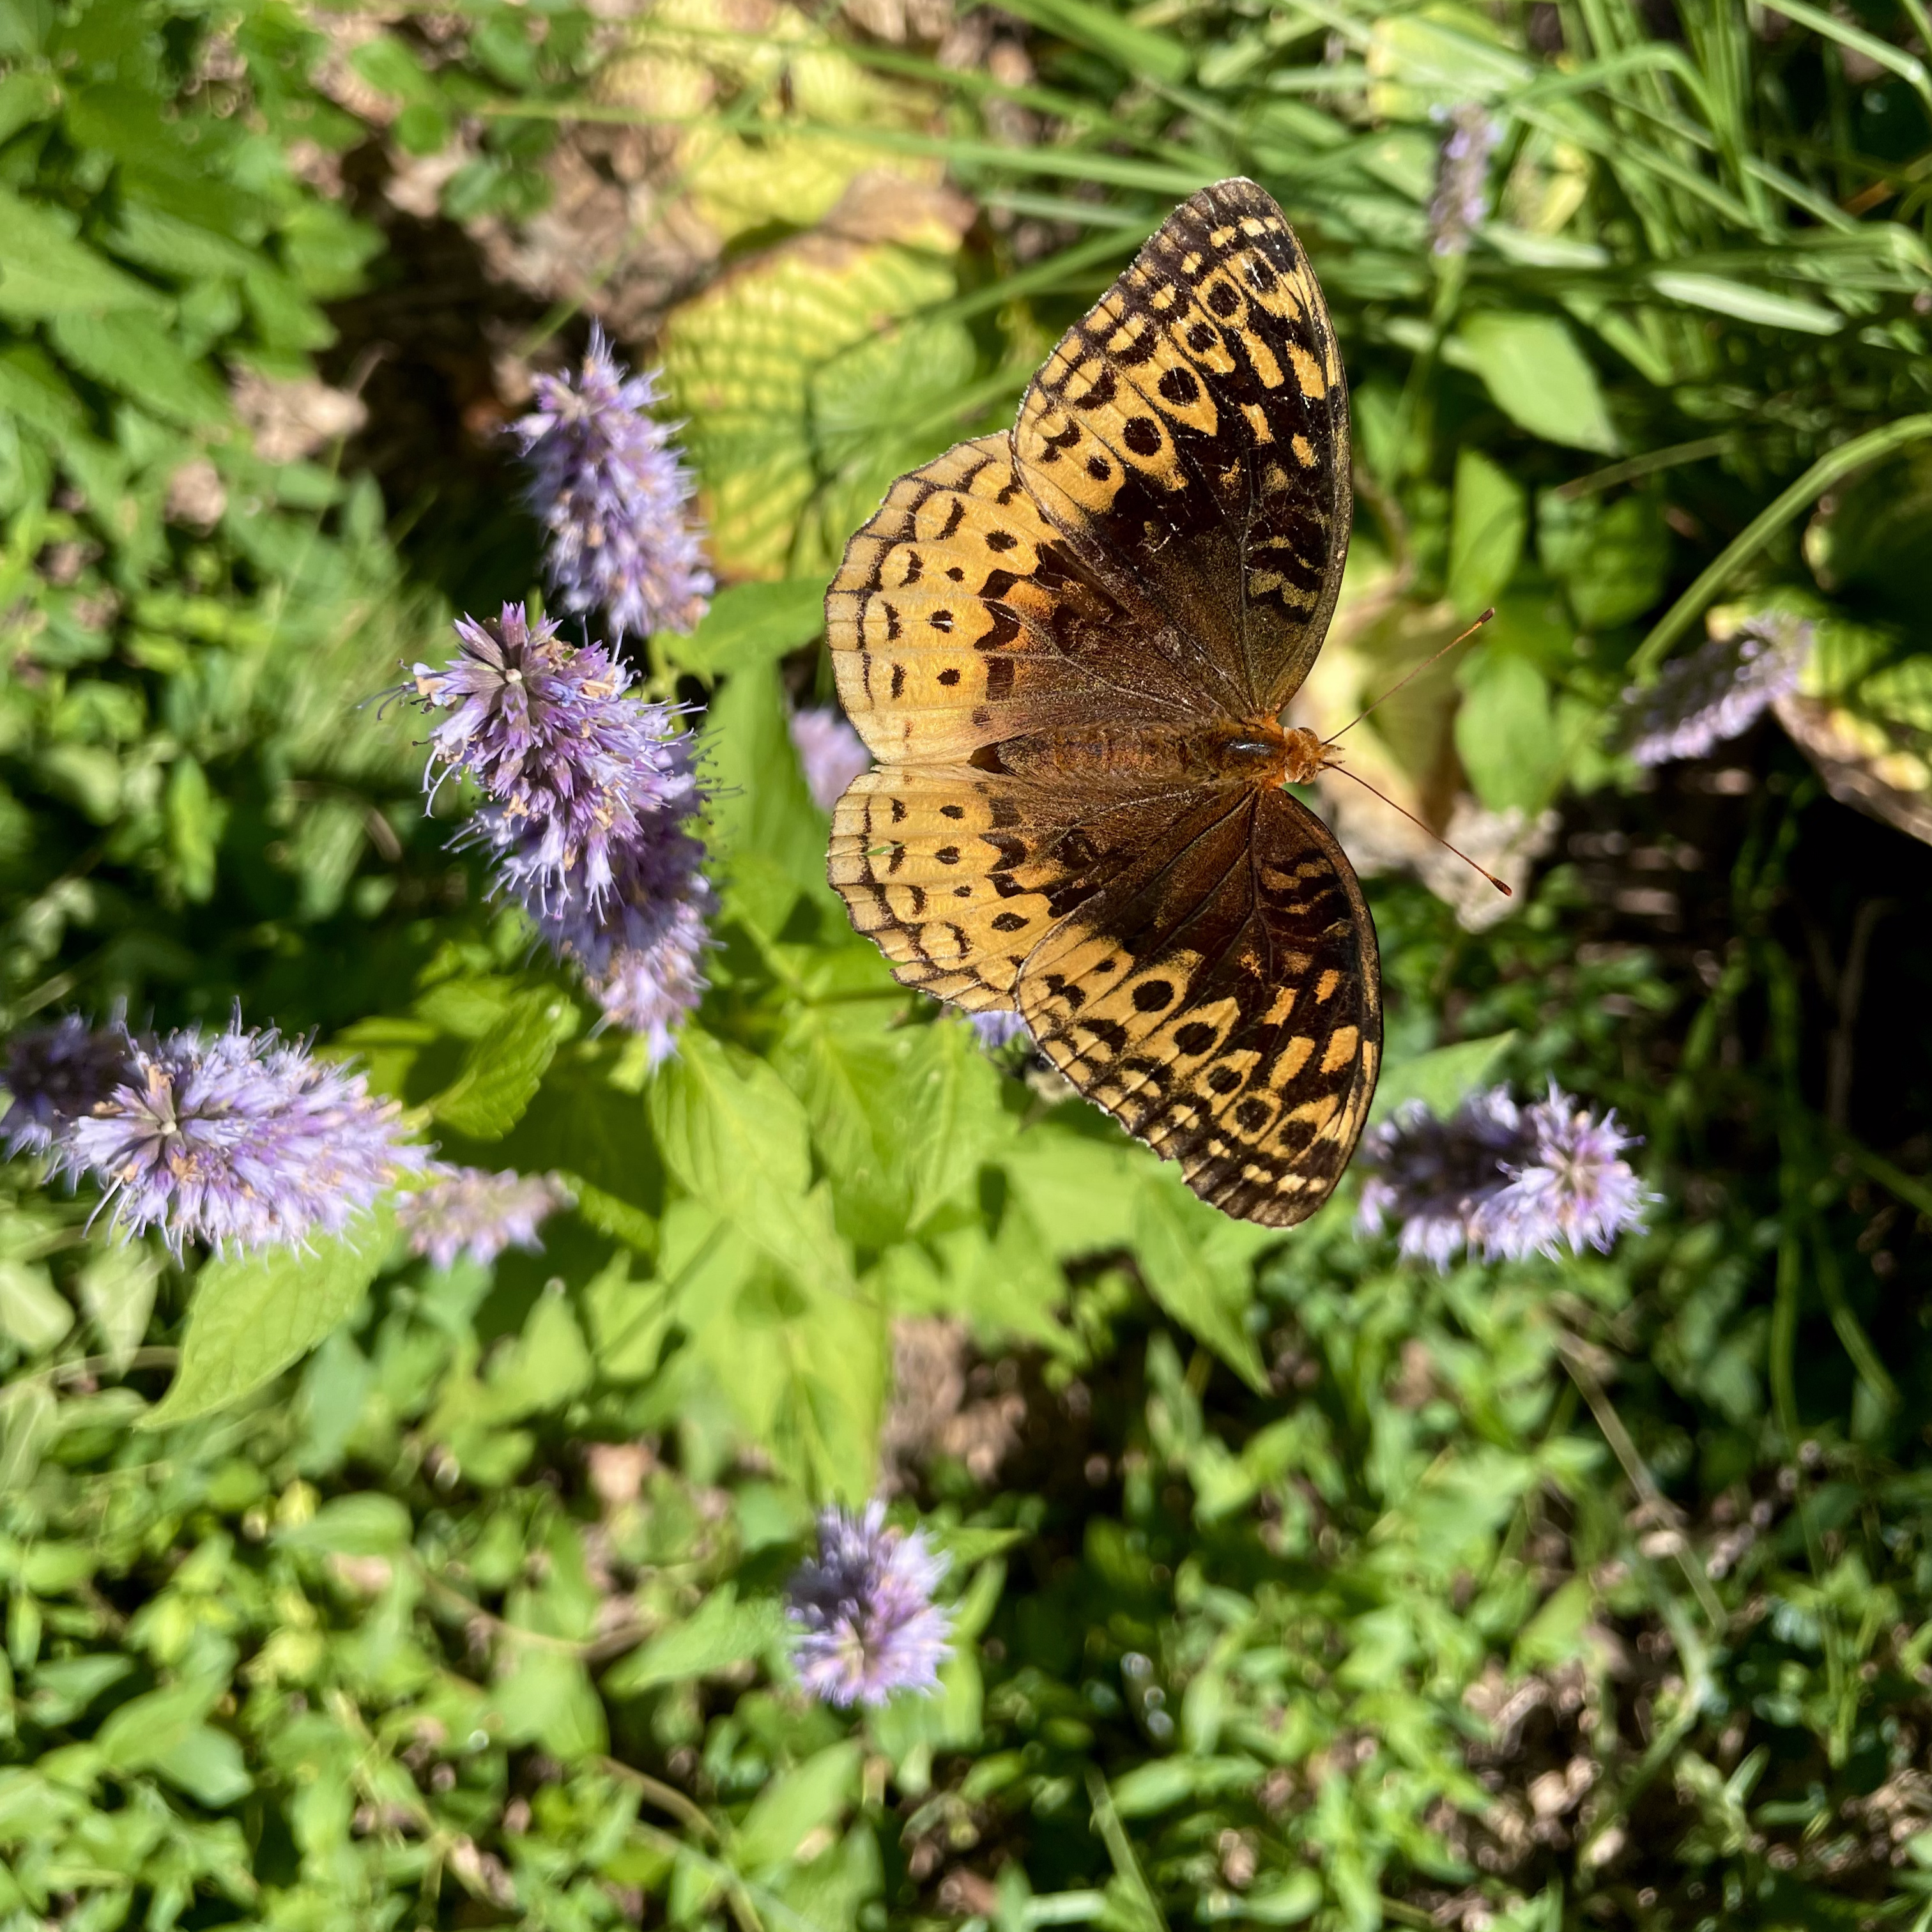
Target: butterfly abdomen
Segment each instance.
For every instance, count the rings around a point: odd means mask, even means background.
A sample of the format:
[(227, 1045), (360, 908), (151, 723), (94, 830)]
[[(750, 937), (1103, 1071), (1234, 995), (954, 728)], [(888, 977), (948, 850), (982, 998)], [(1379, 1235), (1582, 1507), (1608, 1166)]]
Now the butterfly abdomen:
[(1130, 786), (1133, 789), (1228, 784), (1271, 787), (1296, 774), (1294, 737), (1272, 722), (1214, 721), (1183, 724), (1094, 724), (1024, 735), (988, 747), (972, 761), (980, 768), (1040, 782)]

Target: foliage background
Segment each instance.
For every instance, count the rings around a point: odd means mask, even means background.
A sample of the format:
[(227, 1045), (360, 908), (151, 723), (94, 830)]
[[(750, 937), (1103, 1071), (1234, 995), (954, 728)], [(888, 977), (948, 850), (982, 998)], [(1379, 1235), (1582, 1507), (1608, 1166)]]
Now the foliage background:
[[(1932, 1488), (1926, 1459), (1928, 26), (1916, 0), (1833, 11), (1569, 0), (1556, 7), (1029, 1), (994, 14), (935, 0), (297, 12), (272, 1), (11, 0), (0, 12), (0, 1000), (9, 1026), (65, 1007), (313, 1028), (420, 1111), (448, 1156), (566, 1175), (543, 1255), (442, 1271), (407, 1260), (383, 1218), (310, 1257), (182, 1271), (86, 1231), (87, 1205), (8, 1175), (0, 1227), (0, 1920), (29, 1925), (1932, 1924)], [(1356, 400), (1359, 532), (1347, 600), (1308, 700), (1318, 721), (1390, 680), (1493, 599), (1496, 624), (1373, 721), (1382, 776), (1436, 823), (1472, 824), (1527, 876), (1516, 909), (1480, 935), (1405, 874), (1418, 858), (1383, 820), (1343, 820), (1372, 880), (1390, 1021), (1384, 1103), (1544, 1079), (1615, 1106), (1646, 1137), (1650, 1231), (1605, 1258), (1464, 1269), (1442, 1278), (1351, 1232), (1351, 1200), (1284, 1240), (1220, 1220), (1097, 1116), (902, 994), (823, 886), (824, 822), (784, 729), (829, 690), (818, 599), (843, 538), (900, 470), (1008, 418), (1055, 334), (1177, 198), (1250, 171), (1300, 228), (1337, 315)], [(444, 849), (409, 727), (364, 700), (433, 654), (452, 610), (525, 594), (535, 540), (496, 433), (590, 313), (663, 362), (728, 588), (694, 636), (652, 639), (645, 668), (664, 692), (703, 706), (723, 898), (713, 989), (678, 1059), (650, 1076)], [(952, 1558), (959, 1653), (942, 1695), (857, 1724), (809, 1708), (787, 1688), (778, 1595), (812, 1510), (882, 1486), (916, 1507)], [(1800, 704), (1720, 756), (1647, 780), (1617, 756), (1607, 719), (1634, 670), (1754, 608), (1817, 620)], [(1443, 110), (1486, 105), (1502, 130), (1493, 216), (1466, 256), (1430, 250)]]

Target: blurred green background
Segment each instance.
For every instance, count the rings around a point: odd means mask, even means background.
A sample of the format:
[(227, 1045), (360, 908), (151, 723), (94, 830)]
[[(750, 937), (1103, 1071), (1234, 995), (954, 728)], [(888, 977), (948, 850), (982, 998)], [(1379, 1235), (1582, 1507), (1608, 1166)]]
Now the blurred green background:
[[(410, 1261), (382, 1218), (308, 1255), (187, 1269), (104, 1238), (26, 1161), (0, 1177), (0, 1931), (127, 1926), (984, 1927), (1932, 1927), (1932, 1348), (1925, 1293), (1932, 1208), (1932, 645), (1924, 580), (1932, 548), (1932, 26), (1920, 1), (1561, 0), (1547, 4), (879, 0), (367, 8), (4, 0), (0, 26), (0, 1025), (82, 1012), (311, 1029), (425, 1117), (446, 1158), (566, 1175), (578, 1206), (493, 1270)], [(1352, 1232), (1354, 1190), (1287, 1238), (1221, 1220), (1104, 1119), (895, 986), (830, 892), (787, 711), (831, 700), (819, 598), (844, 540), (900, 471), (1010, 417), (1046, 350), (1179, 199), (1234, 172), (1266, 185), (1296, 224), (1333, 307), (1354, 398), (1358, 531), (1342, 608), (1299, 715), (1330, 729), (1493, 602), (1496, 622), (1361, 729), (1362, 769), (1520, 885), (1509, 907), (1477, 898), (1396, 819), (1331, 799), (1382, 934), (1390, 1049), (1382, 1105), (1554, 1076), (1640, 1132), (1652, 1226), (1605, 1256), (1425, 1273)], [(634, 362), (663, 364), (723, 588), (700, 629), (638, 650), (651, 688), (703, 707), (719, 951), (680, 1057), (653, 1076), (446, 846), (462, 802), (424, 815), (416, 721), (374, 701), (470, 611), (533, 590), (538, 546), (501, 432), (596, 317)], [(822, 1499), (884, 1492), (918, 1509), (950, 1558), (959, 1644), (941, 1696), (849, 1722), (788, 1689), (777, 1594)], [(1767, 612), (1813, 624), (1800, 690), (1712, 758), (1642, 772), (1617, 749), (1623, 691), (1673, 653)], [(1458, 115), (1494, 130), (1486, 218), (1439, 253), (1438, 154)], [(255, 1314), (223, 1344), (189, 1327), (198, 1299)]]

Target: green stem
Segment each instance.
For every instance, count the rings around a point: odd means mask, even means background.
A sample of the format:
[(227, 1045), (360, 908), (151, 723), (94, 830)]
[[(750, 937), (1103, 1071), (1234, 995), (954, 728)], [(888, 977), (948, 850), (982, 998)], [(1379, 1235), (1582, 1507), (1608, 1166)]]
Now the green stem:
[(1646, 637), (1631, 660), (1630, 670), (1640, 682), (1648, 682), (1668, 650), (1722, 590), (1739, 566), (1759, 553), (1790, 519), (1845, 476), (1914, 442), (1932, 435), (1932, 412), (1906, 417), (1840, 446), (1815, 463), (1727, 545)]
[(1839, 1262), (1822, 1225), (1814, 1226), (1818, 1285), (1832, 1324), (1858, 1375), (1875, 1397), (1888, 1411), (1896, 1410), (1900, 1401), (1899, 1391), (1845, 1297)]

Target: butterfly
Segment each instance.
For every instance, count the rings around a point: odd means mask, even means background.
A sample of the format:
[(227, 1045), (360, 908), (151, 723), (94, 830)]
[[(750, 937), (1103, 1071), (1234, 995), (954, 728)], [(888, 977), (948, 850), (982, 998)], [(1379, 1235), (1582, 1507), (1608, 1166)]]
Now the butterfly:
[(1339, 590), (1352, 519), (1347, 393), (1333, 328), (1318, 286), (1280, 207), (1254, 182), (1234, 178), (1201, 190), (1168, 218), (1126, 272), (1061, 340), (1025, 392), (1012, 432), (968, 440), (898, 481), (850, 542), (826, 595), (828, 634), (844, 708), (878, 762), (837, 802), (829, 853), (830, 880), (902, 981), (972, 1011), (1018, 1011), (1047, 1059), (1228, 1214), (1276, 1226), (1299, 1222), (1328, 1198), (1356, 1146), (1375, 1087), (1382, 1039), (1376, 931), (1352, 868), (1328, 829), (1287, 790), (1337, 758), (1315, 734), (1277, 722), (1320, 649)]

